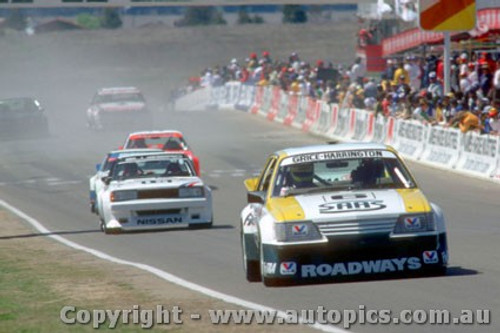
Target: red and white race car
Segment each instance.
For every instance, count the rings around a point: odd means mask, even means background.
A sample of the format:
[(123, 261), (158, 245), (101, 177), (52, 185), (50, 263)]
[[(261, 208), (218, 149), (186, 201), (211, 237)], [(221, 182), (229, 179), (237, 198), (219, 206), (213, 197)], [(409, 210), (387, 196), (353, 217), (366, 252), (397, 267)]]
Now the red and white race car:
[(189, 157), (193, 162), (197, 175), (200, 176), (200, 166), (199, 159), (193, 152), (185, 141), (182, 132), (175, 130), (155, 130), (153, 131), (143, 131), (130, 133), (127, 138), (122, 148), (124, 149), (153, 148), (158, 148), (168, 152), (174, 152), (181, 153)]
[(135, 87), (112, 87), (99, 89), (94, 96), (86, 112), (87, 120), (87, 127), (94, 129), (102, 129), (108, 127), (130, 126), (143, 128), (147, 128), (151, 126), (151, 115), (148, 109), (146, 101), (143, 95), (139, 89)]

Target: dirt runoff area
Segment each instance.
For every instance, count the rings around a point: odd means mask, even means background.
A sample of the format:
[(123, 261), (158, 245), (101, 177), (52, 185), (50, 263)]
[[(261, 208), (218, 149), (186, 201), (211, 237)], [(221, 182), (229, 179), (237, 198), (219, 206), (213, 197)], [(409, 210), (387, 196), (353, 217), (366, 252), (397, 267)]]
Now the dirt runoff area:
[[(30, 332), (93, 331), (93, 320), (86, 324), (64, 324), (61, 318), (61, 313), (66, 306), (75, 307), (67, 310), (64, 320), (78, 320), (77, 312), (85, 310), (93, 314), (93, 310), (114, 310), (131, 309), (128, 325), (123, 323), (123, 314), (117, 321), (117, 329), (121, 332), (136, 332), (145, 330), (153, 322), (153, 326), (147, 331), (207, 332), (316, 332), (304, 325), (259, 325), (255, 323), (242, 325), (230, 324), (212, 324), (208, 310), (232, 310), (241, 308), (195, 292), (163, 280), (139, 269), (105, 261), (83, 252), (72, 249), (40, 234), (14, 215), (4, 210), (0, 210), (0, 220), (2, 224), (0, 231), (0, 283), (2, 287), (0, 294), (0, 331), (9, 332)], [(138, 324), (133, 324), (133, 310), (157, 310), (159, 305), (163, 311), (169, 312), (168, 317), (162, 316), (163, 320), (171, 323), (156, 324), (147, 317), (138, 317)], [(100, 324), (101, 329), (109, 328), (111, 321)], [(202, 319), (191, 319), (191, 314), (200, 314)], [(173, 322), (179, 319), (183, 322), (180, 325)], [(179, 310), (183, 310), (178, 316), (173, 313)]]

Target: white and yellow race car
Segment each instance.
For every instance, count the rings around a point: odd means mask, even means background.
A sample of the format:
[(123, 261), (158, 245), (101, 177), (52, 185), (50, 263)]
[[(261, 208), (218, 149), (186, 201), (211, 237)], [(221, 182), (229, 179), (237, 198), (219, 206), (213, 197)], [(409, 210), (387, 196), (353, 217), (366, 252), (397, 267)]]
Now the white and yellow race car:
[(260, 176), (245, 180), (248, 196), (248, 203), (241, 213), (241, 240), (245, 272), (248, 281), (263, 281), (265, 285), (313, 281), (336, 280), (347, 277), (377, 276), (396, 273), (421, 273), (445, 274), (448, 260), (447, 240), (444, 217), (440, 208), (427, 200), (396, 151), (388, 146), (370, 143), (353, 143), (314, 146), (286, 149), (270, 155)]

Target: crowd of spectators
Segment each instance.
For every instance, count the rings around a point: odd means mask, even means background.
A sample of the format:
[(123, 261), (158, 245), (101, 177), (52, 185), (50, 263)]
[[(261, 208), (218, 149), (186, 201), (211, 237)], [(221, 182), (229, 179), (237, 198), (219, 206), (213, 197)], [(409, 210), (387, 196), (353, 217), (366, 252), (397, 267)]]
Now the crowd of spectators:
[(407, 119), (416, 119), (429, 124), (457, 127), (464, 132), (471, 130), (489, 134), (500, 134), (500, 117), (498, 110), (500, 103), (500, 53), (470, 52), (454, 53), (451, 59), (450, 78), (450, 92), (444, 92), (444, 63), (442, 55), (429, 55), (425, 57), (410, 55), (401, 58), (387, 59), (385, 71), (376, 77), (368, 77), (364, 63), (361, 58), (357, 58), (350, 66), (335, 65), (321, 60), (311, 63), (302, 60), (295, 51), (285, 60), (273, 60), (269, 52), (265, 50), (260, 56), (253, 52), (243, 62), (233, 58), (227, 65), (204, 70), (199, 79), (192, 79), (193, 86), (219, 86), (230, 80), (260, 86), (278, 86), (288, 93), (321, 99), (329, 103), (338, 103), (346, 107), (352, 107), (369, 110), (381, 115)]

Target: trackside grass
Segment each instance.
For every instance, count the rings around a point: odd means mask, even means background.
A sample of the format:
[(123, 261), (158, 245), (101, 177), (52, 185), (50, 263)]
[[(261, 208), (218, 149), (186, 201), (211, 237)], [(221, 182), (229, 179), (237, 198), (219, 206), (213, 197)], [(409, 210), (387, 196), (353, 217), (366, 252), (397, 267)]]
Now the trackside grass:
[[(133, 309), (138, 306), (142, 309), (154, 310), (158, 304), (170, 310), (176, 305), (183, 310), (182, 317), (183, 323), (179, 325), (173, 323), (156, 325), (149, 329), (133, 324), (123, 324), (120, 316), (115, 332), (156, 332), (160, 331), (185, 332), (315, 332), (306, 326), (234, 325), (214, 325), (209, 322), (208, 309), (236, 309), (237, 307), (199, 294), (162, 280), (150, 274), (137, 269), (103, 261), (90, 255), (72, 249), (39, 235), (10, 213), (0, 210), (0, 219), (2, 227), (0, 231), (0, 333), (15, 332), (90, 332), (95, 331), (91, 323), (85, 325), (81, 324), (67, 325), (60, 320), (60, 311), (65, 306), (74, 306), (77, 310), (108, 310)], [(190, 320), (190, 313), (200, 313), (203, 317), (199, 320)], [(101, 325), (99, 331), (109, 331), (109, 321)], [(76, 318), (74, 312), (67, 317)]]

